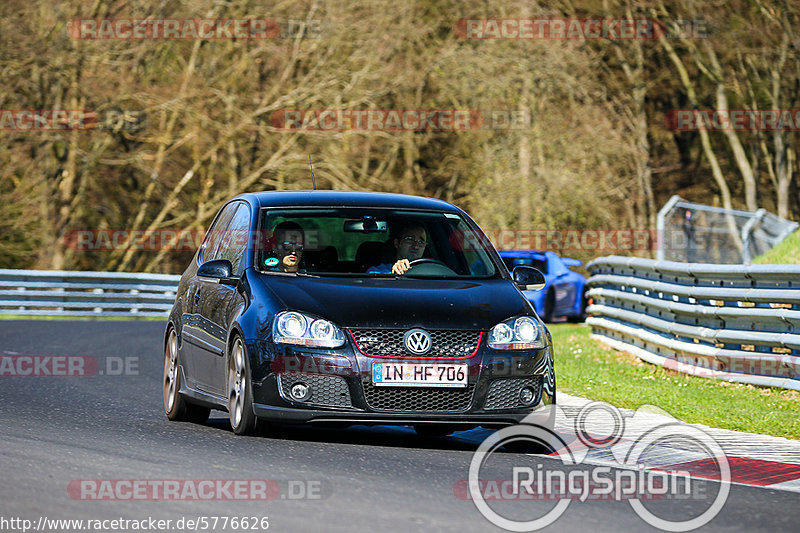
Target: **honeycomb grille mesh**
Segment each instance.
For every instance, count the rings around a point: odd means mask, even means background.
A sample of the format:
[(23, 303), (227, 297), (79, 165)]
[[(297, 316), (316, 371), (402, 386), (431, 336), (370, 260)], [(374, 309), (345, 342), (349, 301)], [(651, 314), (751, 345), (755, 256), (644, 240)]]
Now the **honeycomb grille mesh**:
[(279, 376), (280, 386), (282, 394), (287, 400), (292, 400), (290, 390), (293, 385), (301, 382), (310, 387), (311, 393), (310, 398), (303, 403), (323, 406), (338, 407), (351, 407), (352, 403), (349, 388), (345, 379), (339, 376), (327, 376), (311, 374), (296, 373)]
[(414, 411), (451, 412), (465, 411), (470, 407), (474, 389), (474, 384), (470, 384), (465, 388), (398, 387), (375, 386), (369, 382), (364, 382), (364, 389), (366, 402), (371, 409), (383, 411), (402, 412)]
[[(360, 350), (368, 355), (399, 357), (420, 357), (408, 352), (403, 344), (403, 337), (408, 330), (400, 329), (355, 329), (351, 331)], [(480, 337), (480, 331), (446, 330), (430, 330), (432, 345), (431, 349), (423, 358), (448, 357), (469, 357), (477, 347)]]
[(528, 405), (536, 405), (540, 401), (541, 391), (542, 376), (533, 376), (524, 378), (511, 378), (495, 379), (490, 386), (483, 409), (490, 410), (521, 408), (526, 406), (521, 401), (519, 397), (520, 391), (525, 387), (529, 387), (533, 389), (534, 393), (534, 402)]

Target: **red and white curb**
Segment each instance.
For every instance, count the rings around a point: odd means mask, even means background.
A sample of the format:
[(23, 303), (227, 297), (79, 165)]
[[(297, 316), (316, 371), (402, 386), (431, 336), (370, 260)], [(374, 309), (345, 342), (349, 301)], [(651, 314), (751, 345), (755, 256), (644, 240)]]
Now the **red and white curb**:
[[(620, 467), (619, 456), (625, 454), (636, 441), (654, 428), (668, 424), (680, 424), (701, 430), (711, 437), (723, 451), (729, 462), (731, 483), (783, 491), (800, 492), (800, 441), (777, 437), (712, 428), (703, 425), (682, 423), (656, 408), (632, 410), (613, 407), (604, 412), (600, 408), (593, 416), (586, 416), (587, 412), (600, 403), (559, 392), (555, 431), (566, 443), (572, 453), (579, 452), (584, 455), (581, 462), (589, 465)], [(652, 446), (642, 462), (645, 468), (663, 471), (684, 471), (697, 479), (720, 480), (717, 462), (707, 454), (671, 445), (667, 442)], [(604, 440), (610, 440), (608, 445), (599, 444)], [(624, 434), (619, 428), (624, 424)], [(588, 434), (592, 439), (584, 438)], [(616, 411), (616, 418), (611, 411)]]

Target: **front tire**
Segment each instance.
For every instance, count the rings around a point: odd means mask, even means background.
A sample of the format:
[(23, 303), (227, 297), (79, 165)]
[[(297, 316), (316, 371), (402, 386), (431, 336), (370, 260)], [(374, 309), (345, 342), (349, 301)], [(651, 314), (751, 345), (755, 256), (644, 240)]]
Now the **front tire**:
[(246, 435), (253, 434), (256, 426), (256, 419), (252, 405), (252, 398), (251, 383), (247, 353), (241, 338), (237, 335), (231, 344), (228, 360), (228, 407), (230, 424), (234, 433), (238, 435)]
[(210, 408), (200, 406), (188, 403), (180, 393), (181, 383), (181, 376), (179, 356), (177, 345), (177, 336), (174, 329), (170, 328), (165, 345), (164, 367), (163, 372), (163, 406), (168, 419), (172, 421), (187, 421), (197, 423), (203, 423), (207, 420), (210, 413)]
[(523, 423), (538, 429), (534, 430), (538, 438), (534, 439), (529, 438), (518, 440), (504, 444), (504, 448), (511, 453), (518, 453), (544, 455), (550, 455), (557, 451), (561, 446), (560, 438), (555, 430), (556, 413), (555, 404), (555, 390), (553, 396), (553, 403), (544, 413), (538, 414), (536, 418), (525, 421)]
[(569, 317), (569, 322), (574, 323), (580, 323), (585, 321), (587, 315), (586, 311), (588, 303), (587, 298), (587, 291), (584, 289), (581, 296), (581, 303), (579, 315), (575, 316)]

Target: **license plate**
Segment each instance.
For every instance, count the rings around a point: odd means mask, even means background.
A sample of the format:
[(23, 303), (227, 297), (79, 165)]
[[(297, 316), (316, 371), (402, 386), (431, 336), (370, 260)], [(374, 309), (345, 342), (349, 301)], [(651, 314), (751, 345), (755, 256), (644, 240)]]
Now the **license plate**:
[(374, 363), (372, 369), (373, 384), (377, 386), (459, 387), (467, 387), (467, 364), (408, 363)]

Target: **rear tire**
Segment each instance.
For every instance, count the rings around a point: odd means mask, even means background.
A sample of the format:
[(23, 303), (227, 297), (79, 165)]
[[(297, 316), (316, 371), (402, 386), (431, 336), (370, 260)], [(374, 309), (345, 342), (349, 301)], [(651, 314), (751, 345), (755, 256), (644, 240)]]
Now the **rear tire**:
[(172, 421), (187, 421), (195, 423), (202, 423), (206, 422), (210, 413), (210, 408), (200, 406), (189, 403), (180, 393), (181, 383), (181, 376), (179, 356), (177, 345), (177, 336), (174, 329), (170, 329), (166, 339), (163, 375), (163, 406), (168, 419)]
[(250, 373), (247, 352), (241, 339), (237, 334), (231, 344), (228, 359), (228, 407), (230, 424), (234, 433), (238, 435), (250, 435), (255, 432), (257, 419), (253, 411)]

